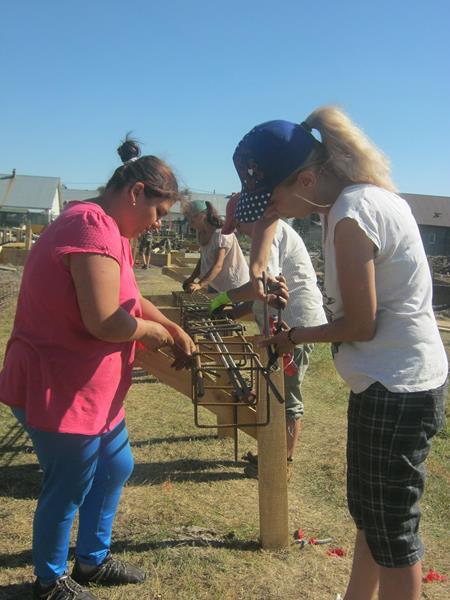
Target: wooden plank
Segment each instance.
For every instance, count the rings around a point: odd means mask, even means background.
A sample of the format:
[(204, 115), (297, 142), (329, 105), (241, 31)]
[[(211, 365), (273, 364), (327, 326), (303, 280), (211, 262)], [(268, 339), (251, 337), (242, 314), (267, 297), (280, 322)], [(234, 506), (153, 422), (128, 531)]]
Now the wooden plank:
[(25, 241), (25, 248), (28, 252), (31, 249), (32, 245), (32, 238), (33, 234), (31, 224), (31, 222), (28, 218), (26, 222)]
[(165, 267), (170, 267), (171, 265), (171, 252), (165, 253), (160, 253), (154, 252), (152, 251), (150, 255), (150, 264), (154, 266)]
[[(170, 366), (173, 359), (161, 351), (153, 352), (137, 349), (135, 359), (135, 365), (145, 370), (151, 374), (164, 384), (169, 386), (191, 399), (192, 397), (192, 387), (191, 374), (185, 371), (181, 373)], [(256, 422), (256, 412), (253, 408), (244, 404), (238, 407), (238, 422), (244, 424), (240, 429), (253, 438), (257, 437), (257, 427), (254, 426)], [(203, 402), (225, 402), (229, 401), (229, 395), (224, 389), (214, 389), (206, 391)], [(226, 406), (213, 406), (209, 407), (204, 407), (220, 418), (222, 423), (226, 423), (225, 419), (229, 418), (229, 413), (230, 409)]]
[[(288, 548), (289, 544), (288, 512), (287, 477), (287, 453), (285, 407), (270, 393), (270, 422), (268, 426), (258, 428), (258, 476), (259, 498), (260, 532), (260, 539), (263, 548), (273, 550), (277, 549)], [(257, 421), (263, 420), (266, 413), (267, 391), (264, 380), (261, 376), (260, 387), (261, 392), (257, 407)], [(271, 374), (271, 379), (283, 396), (284, 394), (284, 385), (283, 370)], [(263, 349), (260, 353), (262, 363), (267, 364), (267, 353)], [(262, 336), (254, 336), (251, 340), (255, 348)]]
[(176, 256), (172, 255), (172, 265), (184, 267), (192, 267), (192, 269), (195, 267), (199, 260), (199, 257), (186, 257), (183, 253), (182, 255)]
[(172, 294), (161, 294), (157, 295), (153, 294), (145, 295), (143, 297), (147, 299), (159, 308), (162, 306), (170, 306), (168, 307), (174, 306)]
[(170, 277), (176, 281), (181, 282), (181, 283), (191, 274), (193, 269), (186, 267), (163, 267), (162, 272), (163, 274)]

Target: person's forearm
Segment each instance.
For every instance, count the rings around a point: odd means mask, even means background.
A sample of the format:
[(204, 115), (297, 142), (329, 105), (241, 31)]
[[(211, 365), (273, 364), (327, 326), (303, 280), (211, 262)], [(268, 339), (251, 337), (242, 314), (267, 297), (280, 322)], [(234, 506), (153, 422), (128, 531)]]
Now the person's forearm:
[(223, 266), (223, 262), (219, 263), (217, 263), (206, 273), (201, 277), (199, 281), (199, 285), (202, 287), (207, 287), (217, 276), (220, 272)]
[(261, 277), (262, 272), (266, 270), (270, 255), (271, 247), (276, 231), (278, 220), (273, 218), (267, 219), (263, 217), (260, 221), (255, 222), (252, 235), (252, 241), (250, 255), (250, 276), (252, 281), (254, 281)]
[(119, 308), (109, 317), (98, 323), (95, 327), (91, 325), (88, 331), (95, 337), (103, 341), (114, 343), (118, 343), (138, 340), (148, 333), (148, 328), (144, 319), (134, 317), (122, 308)]
[(159, 323), (163, 326), (172, 334), (178, 329), (179, 329), (179, 325), (167, 318), (152, 302), (145, 298), (141, 296), (141, 307), (143, 319)]
[(298, 328), (294, 328), (290, 336), (295, 345), (307, 343), (331, 343), (359, 341), (370, 341), (374, 337), (376, 330), (376, 325), (375, 321), (364, 324), (357, 323), (353, 320), (343, 317), (333, 322), (314, 327)]
[(194, 279), (199, 277), (200, 275), (201, 260), (199, 260), (196, 265), (194, 270), (188, 279), (192, 280), (193, 281)]

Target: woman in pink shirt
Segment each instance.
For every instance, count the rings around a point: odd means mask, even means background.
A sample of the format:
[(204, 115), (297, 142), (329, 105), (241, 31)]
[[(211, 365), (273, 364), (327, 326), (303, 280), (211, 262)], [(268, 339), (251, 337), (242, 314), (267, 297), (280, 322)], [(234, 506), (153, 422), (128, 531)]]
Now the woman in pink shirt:
[[(124, 419), (123, 401), (130, 385), (135, 343), (139, 341), (150, 351), (169, 345), (175, 357), (174, 368), (182, 368), (188, 364), (194, 348), (193, 342), (179, 326), (169, 320), (140, 294), (135, 280), (129, 241), (150, 227), (155, 227), (178, 197), (177, 181), (169, 167), (155, 156), (140, 156), (139, 146), (128, 138), (117, 151), (125, 163), (115, 171), (101, 196), (84, 202), (72, 202), (41, 236), (33, 247), (24, 270), (13, 331), (8, 343), (3, 371), (0, 375), (0, 401), (8, 405), (30, 435), (44, 475), (33, 526), (33, 558), (36, 577), (32, 596), (37, 599), (90, 600), (96, 597), (80, 585), (92, 582), (105, 584), (140, 583), (146, 577), (140, 570), (115, 559), (109, 554), (112, 526), (123, 486), (132, 472), (133, 462)], [(75, 565), (70, 577), (66, 569), (71, 527), (78, 510), (79, 518)]]

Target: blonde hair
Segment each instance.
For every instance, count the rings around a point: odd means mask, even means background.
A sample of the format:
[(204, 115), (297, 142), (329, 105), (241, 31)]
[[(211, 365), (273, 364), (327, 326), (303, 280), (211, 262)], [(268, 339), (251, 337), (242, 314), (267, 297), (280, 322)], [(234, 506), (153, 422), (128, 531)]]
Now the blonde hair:
[(320, 134), (323, 146), (317, 145), (305, 163), (299, 170), (303, 170), (312, 164), (325, 163), (339, 176), (356, 183), (369, 183), (391, 191), (397, 191), (396, 187), (391, 178), (389, 159), (375, 145), (360, 128), (356, 126), (343, 111), (333, 106), (326, 106), (317, 109), (308, 116), (304, 123), (307, 127), (317, 130)]

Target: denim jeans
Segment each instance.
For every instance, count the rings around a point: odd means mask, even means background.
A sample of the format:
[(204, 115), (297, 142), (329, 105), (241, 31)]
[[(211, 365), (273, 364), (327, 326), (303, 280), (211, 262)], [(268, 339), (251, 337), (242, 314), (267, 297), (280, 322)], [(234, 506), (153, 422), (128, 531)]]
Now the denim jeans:
[(133, 469), (133, 459), (124, 420), (111, 431), (97, 436), (42, 431), (26, 426), (24, 410), (13, 408), (12, 412), (24, 427), (31, 439), (43, 473), (43, 482), (34, 517), (32, 554), (36, 577), (44, 584), (52, 583), (66, 572), (71, 529), (77, 510), (79, 514), (79, 524), (76, 545), (76, 556), (81, 562), (92, 565), (98, 565), (102, 563), (109, 551), (113, 522), (123, 487)]

